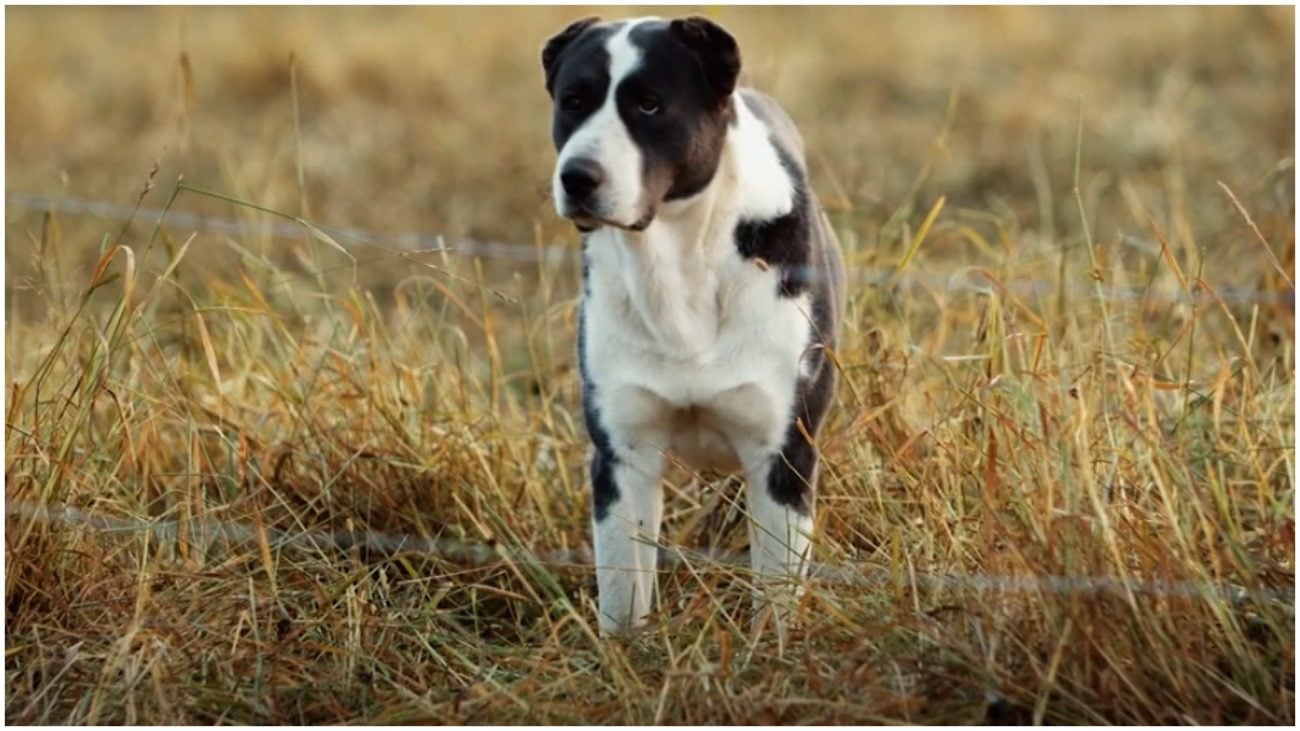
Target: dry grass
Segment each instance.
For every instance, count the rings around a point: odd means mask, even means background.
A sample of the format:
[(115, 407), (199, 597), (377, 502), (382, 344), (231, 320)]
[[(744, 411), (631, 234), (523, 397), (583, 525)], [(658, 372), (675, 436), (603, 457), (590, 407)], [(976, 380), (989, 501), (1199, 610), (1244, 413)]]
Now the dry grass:
[[(853, 291), (838, 410), (824, 440), (818, 560), (856, 566), (874, 582), (815, 581), (787, 646), (749, 629), (743, 572), (696, 559), (663, 572), (661, 611), (640, 643), (600, 643), (592, 632), (594, 582), (589, 568), (540, 559), (587, 545), (588, 510), (573, 358), (575, 266), (541, 257), (542, 247), (576, 243), (545, 200), (551, 154), (536, 49), (577, 10), (185, 9), (6, 9), (6, 191), (134, 204), (171, 210), (124, 222), (8, 202), (6, 214), (6, 721), (13, 723), (406, 722), (1294, 722), (1294, 19), (1292, 9), (716, 10), (743, 42), (751, 78), (787, 104), (809, 140), (817, 186), (855, 266), (894, 277), (861, 277)], [(402, 252), (343, 239), (353, 259), (303, 226), (282, 236), (276, 215), (176, 186), (188, 184), (324, 225), (535, 243), (535, 260)], [(671, 479), (667, 543), (744, 550), (732, 483), (679, 471)], [(1001, 587), (940, 577), (1108, 577), (1153, 591), (1096, 591), (1054, 583)], [(348, 541), (365, 533), (490, 544), (477, 555)], [(184, 223), (179, 211), (243, 220), (236, 232)]]

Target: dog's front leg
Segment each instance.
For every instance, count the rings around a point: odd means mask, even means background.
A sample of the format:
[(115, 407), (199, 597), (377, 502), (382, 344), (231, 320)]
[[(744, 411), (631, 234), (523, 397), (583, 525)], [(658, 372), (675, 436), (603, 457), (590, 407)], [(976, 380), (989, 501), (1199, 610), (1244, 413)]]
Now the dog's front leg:
[(665, 459), (658, 449), (615, 451), (607, 443), (603, 449), (598, 445), (592, 460), (594, 542), (600, 627), (603, 632), (620, 633), (643, 625), (651, 609), (657, 566), (657, 544), (660, 531), (663, 497), (661, 481)]

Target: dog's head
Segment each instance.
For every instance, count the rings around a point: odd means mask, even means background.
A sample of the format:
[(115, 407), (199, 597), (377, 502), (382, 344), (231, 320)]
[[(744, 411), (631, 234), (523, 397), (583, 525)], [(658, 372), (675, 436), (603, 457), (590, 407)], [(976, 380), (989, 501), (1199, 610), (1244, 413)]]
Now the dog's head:
[(724, 29), (706, 19), (694, 17), (669, 21), (655, 19), (605, 24), (594, 18), (574, 22), (548, 42), (541, 54), (547, 90), (553, 100), (552, 135), (559, 155), (552, 182), (556, 211), (585, 231), (608, 225), (640, 231), (650, 224), (662, 202), (689, 198), (705, 188), (716, 171), (728, 123), (734, 114), (731, 100), (741, 64), (736, 42)]

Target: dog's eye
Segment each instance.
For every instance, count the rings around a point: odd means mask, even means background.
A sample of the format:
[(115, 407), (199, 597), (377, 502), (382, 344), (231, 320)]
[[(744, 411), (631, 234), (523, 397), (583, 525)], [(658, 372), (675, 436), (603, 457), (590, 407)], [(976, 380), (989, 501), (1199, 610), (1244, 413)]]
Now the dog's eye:
[(562, 109), (569, 111), (575, 111), (579, 110), (583, 107), (584, 101), (580, 95), (573, 93), (563, 95), (560, 102)]
[(637, 103), (637, 109), (641, 114), (648, 115), (654, 115), (659, 113), (662, 108), (662, 102), (658, 97), (651, 95), (647, 95), (640, 98)]

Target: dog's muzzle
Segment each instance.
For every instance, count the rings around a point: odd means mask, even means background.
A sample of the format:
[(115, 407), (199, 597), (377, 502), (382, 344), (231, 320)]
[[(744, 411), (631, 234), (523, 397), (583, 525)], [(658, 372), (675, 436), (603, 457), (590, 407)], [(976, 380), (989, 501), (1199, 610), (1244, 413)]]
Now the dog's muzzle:
[(586, 233), (605, 225), (636, 232), (643, 231), (654, 220), (653, 210), (631, 224), (621, 223), (606, 217), (600, 212), (599, 199), (600, 189), (606, 178), (605, 171), (597, 162), (588, 158), (578, 157), (566, 162), (559, 175), (559, 180), (565, 196), (564, 216), (572, 220), (579, 231)]

